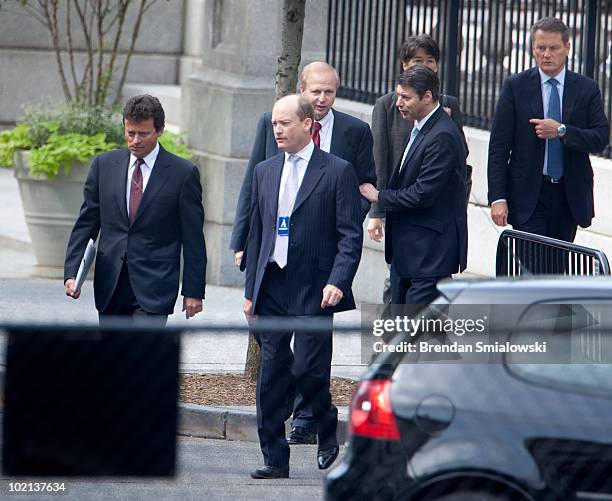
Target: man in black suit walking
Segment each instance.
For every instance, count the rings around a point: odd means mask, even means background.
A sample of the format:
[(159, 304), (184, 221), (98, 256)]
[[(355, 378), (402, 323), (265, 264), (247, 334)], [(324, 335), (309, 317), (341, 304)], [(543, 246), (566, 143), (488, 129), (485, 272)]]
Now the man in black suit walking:
[(78, 299), (81, 290), (74, 290), (74, 281), (88, 241), (100, 237), (95, 267), (94, 287), (95, 301), (101, 322), (110, 315), (145, 316), (163, 326), (173, 310), (178, 292), (181, 249), (184, 260), (182, 291), (184, 312), (188, 319), (201, 311), (205, 288), (206, 253), (203, 232), (204, 217), (199, 172), (193, 164), (166, 151), (159, 145), (158, 140), (164, 129), (164, 111), (158, 99), (149, 95), (133, 96), (126, 104), (123, 113), (127, 149), (120, 149), (97, 156), (93, 161), (84, 189), (84, 201), (69, 240), (65, 262), (64, 279), (66, 295)]
[[(369, 126), (364, 122), (347, 114), (332, 109), (339, 84), (339, 78), (335, 69), (325, 62), (314, 62), (305, 66), (300, 76), (300, 94), (310, 101), (314, 109), (313, 141), (318, 147), (347, 161), (354, 167), (359, 183), (376, 183), (372, 150), (373, 139)], [(246, 261), (242, 259), (246, 245), (249, 228), (249, 214), (252, 181), (255, 165), (278, 154), (278, 149), (271, 121), (271, 113), (264, 113), (259, 121), (253, 147), (238, 200), (234, 225), (233, 225), (230, 248), (234, 251), (236, 266), (245, 265)], [(312, 418), (312, 412), (304, 404), (300, 393), (296, 394), (292, 427), (288, 439), (290, 444), (307, 444), (316, 442), (316, 432)], [(363, 221), (371, 205), (361, 197), (362, 208), (361, 215)]]
[[(398, 98), (395, 90), (380, 97), (373, 107), (372, 118), (373, 149), (378, 189), (386, 188), (394, 169), (402, 157), (413, 127), (414, 122), (404, 118), (396, 105)], [(440, 56), (440, 50), (438, 45), (432, 37), (426, 34), (407, 37), (400, 51), (400, 60), (404, 71), (419, 63), (437, 73)], [(463, 138), (466, 150), (466, 159), (468, 154), (468, 149), (463, 130), (463, 117), (456, 97), (440, 93), (440, 104), (449, 115), (457, 126)], [(385, 212), (375, 203), (371, 207), (367, 229), (370, 239), (377, 242), (382, 242)], [(390, 279), (386, 279), (383, 292), (383, 303), (389, 303), (391, 298), (390, 289)], [(468, 186), (468, 198), (471, 185), (471, 167), (466, 165)]]
[(531, 32), (532, 52), (538, 66), (506, 78), (496, 109), (490, 138), (488, 164), (488, 196), (493, 221), (501, 227), (509, 223), (516, 229), (572, 242), (578, 226), (589, 227), (594, 216), (593, 189), (593, 173), (588, 154), (603, 151), (609, 140), (609, 125), (603, 110), (601, 94), (595, 81), (568, 70), (565, 65), (570, 48), (568, 27), (558, 18), (545, 18), (533, 25)]
[(439, 104), (439, 79), (432, 70), (422, 65), (416, 65), (400, 75), (396, 89), (398, 108), (403, 117), (414, 121), (410, 139), (385, 189), (378, 191), (370, 184), (360, 188), (363, 195), (386, 213), (385, 255), (387, 263), (391, 264), (391, 291), (393, 304), (428, 304), (438, 296), (436, 285), (438, 281), (464, 269), (467, 261), (467, 212), (465, 150), (462, 136), (455, 124)]
[[(336, 70), (325, 62), (314, 62), (305, 66), (300, 76), (300, 94), (311, 102), (314, 109), (315, 122), (313, 128), (313, 140), (318, 147), (347, 161), (352, 164), (360, 184), (376, 182), (372, 150), (373, 138), (368, 124), (347, 114), (333, 109), (337, 89), (340, 83)], [(271, 113), (267, 112), (263, 114), (258, 123), (255, 139), (239, 197), (230, 245), (236, 256), (236, 266), (240, 264), (248, 235), (249, 223), (248, 216), (249, 212), (252, 178), (255, 165), (276, 155), (278, 151), (271, 122)], [(362, 200), (363, 218), (369, 209), (367, 201)]]
[(262, 356), (257, 388), (257, 412), (259, 437), (265, 465), (251, 473), (252, 478), (284, 478), (289, 476), (289, 446), (284, 436), (284, 422), (288, 416), (284, 402), (295, 385), (311, 409), (318, 432), (317, 462), (320, 469), (327, 469), (338, 456), (337, 427), (337, 409), (332, 405), (329, 386), (332, 349), (332, 313), (356, 308), (350, 288), (360, 260), (363, 234), (358, 184), (353, 167), (347, 162), (316, 147), (310, 137), (314, 115), (312, 106), (307, 99), (295, 95), (281, 98), (273, 107), (272, 122), (278, 147), (283, 152), (257, 165), (254, 170), (247, 258), (244, 313), (250, 320), (255, 315), (268, 318), (288, 317), (314, 319), (323, 326), (320, 332), (295, 331), (294, 355), (289, 347), (293, 332), (258, 332)]

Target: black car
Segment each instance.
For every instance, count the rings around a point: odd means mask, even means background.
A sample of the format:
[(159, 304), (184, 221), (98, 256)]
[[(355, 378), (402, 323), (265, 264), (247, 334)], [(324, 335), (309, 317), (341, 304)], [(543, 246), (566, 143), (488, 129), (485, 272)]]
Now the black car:
[[(507, 500), (535, 500), (612, 499), (612, 365), (597, 362), (608, 339), (598, 331), (596, 336), (582, 334), (575, 348), (587, 354), (588, 363), (528, 363), (517, 353), (497, 353), (485, 363), (403, 363), (411, 355), (395, 352), (379, 353), (360, 383), (351, 403), (347, 449), (342, 461), (325, 478), (325, 494), (327, 500)], [(612, 280), (608, 278), (561, 278), (554, 279), (469, 281), (440, 284), (441, 298), (429, 310), (440, 311), (445, 305), (466, 304), (478, 305), (512, 303), (516, 306), (506, 320), (510, 324), (522, 322), (534, 305), (591, 304), (612, 308)], [(542, 334), (523, 330), (510, 335), (537, 338)]]

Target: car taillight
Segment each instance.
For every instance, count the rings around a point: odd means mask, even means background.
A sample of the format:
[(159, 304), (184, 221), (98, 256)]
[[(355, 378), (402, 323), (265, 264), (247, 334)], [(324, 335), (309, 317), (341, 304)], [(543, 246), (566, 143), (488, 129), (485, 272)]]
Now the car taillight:
[(395, 417), (390, 402), (390, 380), (367, 380), (360, 383), (351, 402), (350, 427), (352, 434), (377, 439), (396, 440), (400, 439)]

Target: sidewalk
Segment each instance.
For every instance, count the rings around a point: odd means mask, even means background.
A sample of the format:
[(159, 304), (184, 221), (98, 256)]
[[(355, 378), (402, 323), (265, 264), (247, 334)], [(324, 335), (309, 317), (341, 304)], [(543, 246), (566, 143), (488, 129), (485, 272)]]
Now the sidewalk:
[[(35, 262), (16, 181), (10, 169), (0, 169), (0, 240), (0, 323), (20, 323), (25, 321), (37, 323), (97, 323), (97, 313), (94, 306), (92, 281), (88, 281), (83, 287), (81, 299), (74, 301), (64, 295), (61, 281), (30, 277)], [(246, 330), (235, 332), (191, 331), (182, 336), (180, 372), (243, 372), (248, 340)], [(246, 440), (257, 440), (256, 422), (254, 407), (228, 407), (222, 408), (180, 404), (180, 432), (187, 435)], [(208, 285), (203, 313), (188, 321), (181, 317), (182, 300), (180, 296), (174, 314), (169, 317), (168, 325), (185, 325), (196, 327), (225, 322), (247, 326), (242, 312), (243, 294), (241, 289)], [(366, 366), (361, 363), (360, 350), (360, 337), (358, 333), (335, 333), (332, 375), (357, 379), (365, 372)], [(359, 310), (336, 315), (336, 324), (357, 323), (361, 320)], [(5, 339), (0, 339), (0, 357), (4, 357)], [(346, 416), (346, 408), (339, 409), (341, 418)], [(341, 423), (339, 432), (343, 433), (344, 427)]]

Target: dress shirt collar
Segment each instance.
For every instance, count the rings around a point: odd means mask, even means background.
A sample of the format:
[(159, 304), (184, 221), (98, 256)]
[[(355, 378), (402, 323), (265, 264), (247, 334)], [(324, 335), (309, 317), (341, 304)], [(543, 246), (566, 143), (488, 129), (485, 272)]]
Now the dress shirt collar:
[(328, 113), (320, 120), (316, 120), (321, 124), (321, 129), (323, 129), (332, 121), (333, 115), (333, 111), (330, 109)]
[(565, 65), (562, 70), (555, 76), (550, 76), (545, 73), (538, 67), (538, 69), (540, 76), (541, 84), (543, 85), (547, 83), (551, 78), (555, 78), (560, 85), (564, 87), (564, 81), (566, 73), (566, 70)]
[[(159, 152), (160, 148), (158, 141), (155, 147), (148, 155), (142, 158), (147, 167), (152, 170)], [(132, 153), (130, 153), (130, 167), (133, 167), (138, 157), (137, 157)]]
[[(311, 139), (308, 144), (301, 150), (291, 155), (296, 156), (305, 161), (307, 166), (314, 150), (314, 143)], [(291, 154), (285, 152), (285, 163)]]
[(438, 103), (436, 107), (427, 115), (422, 119), (419, 121), (415, 121), (414, 127), (420, 131), (424, 126), (431, 116), (440, 108), (440, 104)]

